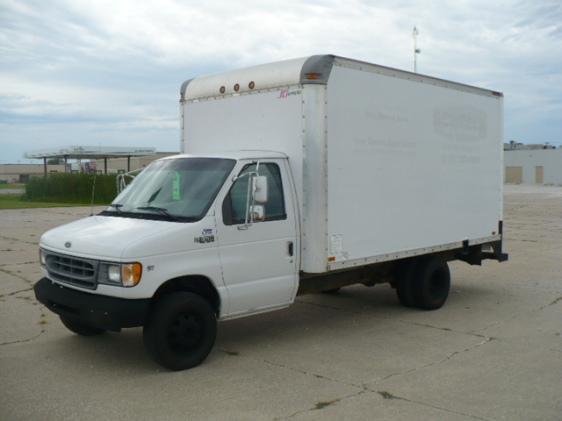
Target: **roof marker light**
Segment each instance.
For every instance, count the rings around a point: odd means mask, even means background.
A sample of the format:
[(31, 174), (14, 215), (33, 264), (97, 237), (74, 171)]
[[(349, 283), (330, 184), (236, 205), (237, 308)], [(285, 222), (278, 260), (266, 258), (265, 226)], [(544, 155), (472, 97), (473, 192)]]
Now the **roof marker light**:
[(219, 90), (220, 93), (223, 94), (225, 93), (225, 86), (221, 86)]
[(237, 82), (234, 86), (234, 91), (237, 92), (239, 91), (240, 87), (240, 86)]
[(322, 74), (320, 73), (314, 72), (310, 72), (312, 73), (305, 73), (305, 79), (310, 80), (319, 80), (322, 76)]
[(254, 81), (251, 81), (248, 86), (249, 88), (250, 89), (254, 89), (255, 85)]

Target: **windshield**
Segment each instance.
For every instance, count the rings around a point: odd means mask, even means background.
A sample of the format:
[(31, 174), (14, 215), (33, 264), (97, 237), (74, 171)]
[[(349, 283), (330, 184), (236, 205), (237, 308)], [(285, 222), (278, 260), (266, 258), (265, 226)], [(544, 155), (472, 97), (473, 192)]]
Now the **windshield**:
[(179, 158), (155, 161), (139, 174), (134, 180), (112, 203), (102, 214), (110, 214), (114, 216), (141, 217), (188, 222), (199, 220), (204, 216), (234, 165), (235, 160), (212, 158)]

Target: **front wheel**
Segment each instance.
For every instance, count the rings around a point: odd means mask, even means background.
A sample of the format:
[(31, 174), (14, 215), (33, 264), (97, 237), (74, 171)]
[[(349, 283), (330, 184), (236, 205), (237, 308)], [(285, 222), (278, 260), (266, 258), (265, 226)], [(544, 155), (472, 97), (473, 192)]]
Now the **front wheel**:
[(210, 304), (200, 296), (189, 292), (177, 292), (163, 297), (157, 302), (143, 331), (143, 338), (145, 347), (152, 358), (161, 365), (171, 370), (181, 370), (190, 368), (199, 365), (207, 356), (215, 343), (217, 324), (215, 314)]
[(61, 321), (65, 327), (74, 333), (83, 336), (92, 336), (99, 335), (105, 332), (105, 329), (96, 328), (84, 323), (70, 317), (60, 316)]

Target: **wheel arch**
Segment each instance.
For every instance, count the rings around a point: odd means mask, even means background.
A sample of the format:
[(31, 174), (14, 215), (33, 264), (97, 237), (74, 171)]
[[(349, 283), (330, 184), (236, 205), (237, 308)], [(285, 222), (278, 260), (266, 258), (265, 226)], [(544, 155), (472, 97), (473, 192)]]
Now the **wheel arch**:
[(218, 317), (220, 315), (221, 305), (221, 298), (217, 289), (211, 280), (207, 276), (201, 275), (186, 275), (170, 279), (162, 284), (155, 292), (152, 298), (152, 304), (156, 303), (162, 296), (180, 291), (191, 292), (201, 296), (203, 298), (209, 302)]

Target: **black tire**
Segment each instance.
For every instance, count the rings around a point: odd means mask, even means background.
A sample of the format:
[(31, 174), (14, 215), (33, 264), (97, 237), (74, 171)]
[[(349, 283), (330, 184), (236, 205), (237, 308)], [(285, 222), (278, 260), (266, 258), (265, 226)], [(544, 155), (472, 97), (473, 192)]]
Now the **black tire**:
[(161, 298), (156, 304), (143, 331), (143, 339), (145, 347), (150, 356), (160, 365), (171, 370), (183, 370), (199, 365), (209, 354), (215, 342), (217, 326), (216, 316), (210, 304), (200, 296), (189, 292), (176, 292)]
[(395, 284), (397, 296), (401, 305), (408, 307), (415, 307), (414, 287), (413, 285), (417, 260), (413, 260), (402, 263), (398, 270), (397, 269)]
[(442, 307), (447, 299), (450, 288), (450, 271), (446, 262), (440, 259), (433, 257), (422, 260), (416, 265), (413, 284), (415, 306), (421, 309), (428, 310), (434, 310)]
[(337, 287), (339, 288), (335, 288), (327, 290), (322, 291), (323, 294), (327, 294), (334, 295), (340, 292), (341, 287)]
[(65, 327), (74, 333), (83, 336), (94, 336), (99, 335), (104, 333), (105, 331), (104, 329), (96, 328), (75, 319), (63, 316), (60, 316), (61, 321)]

